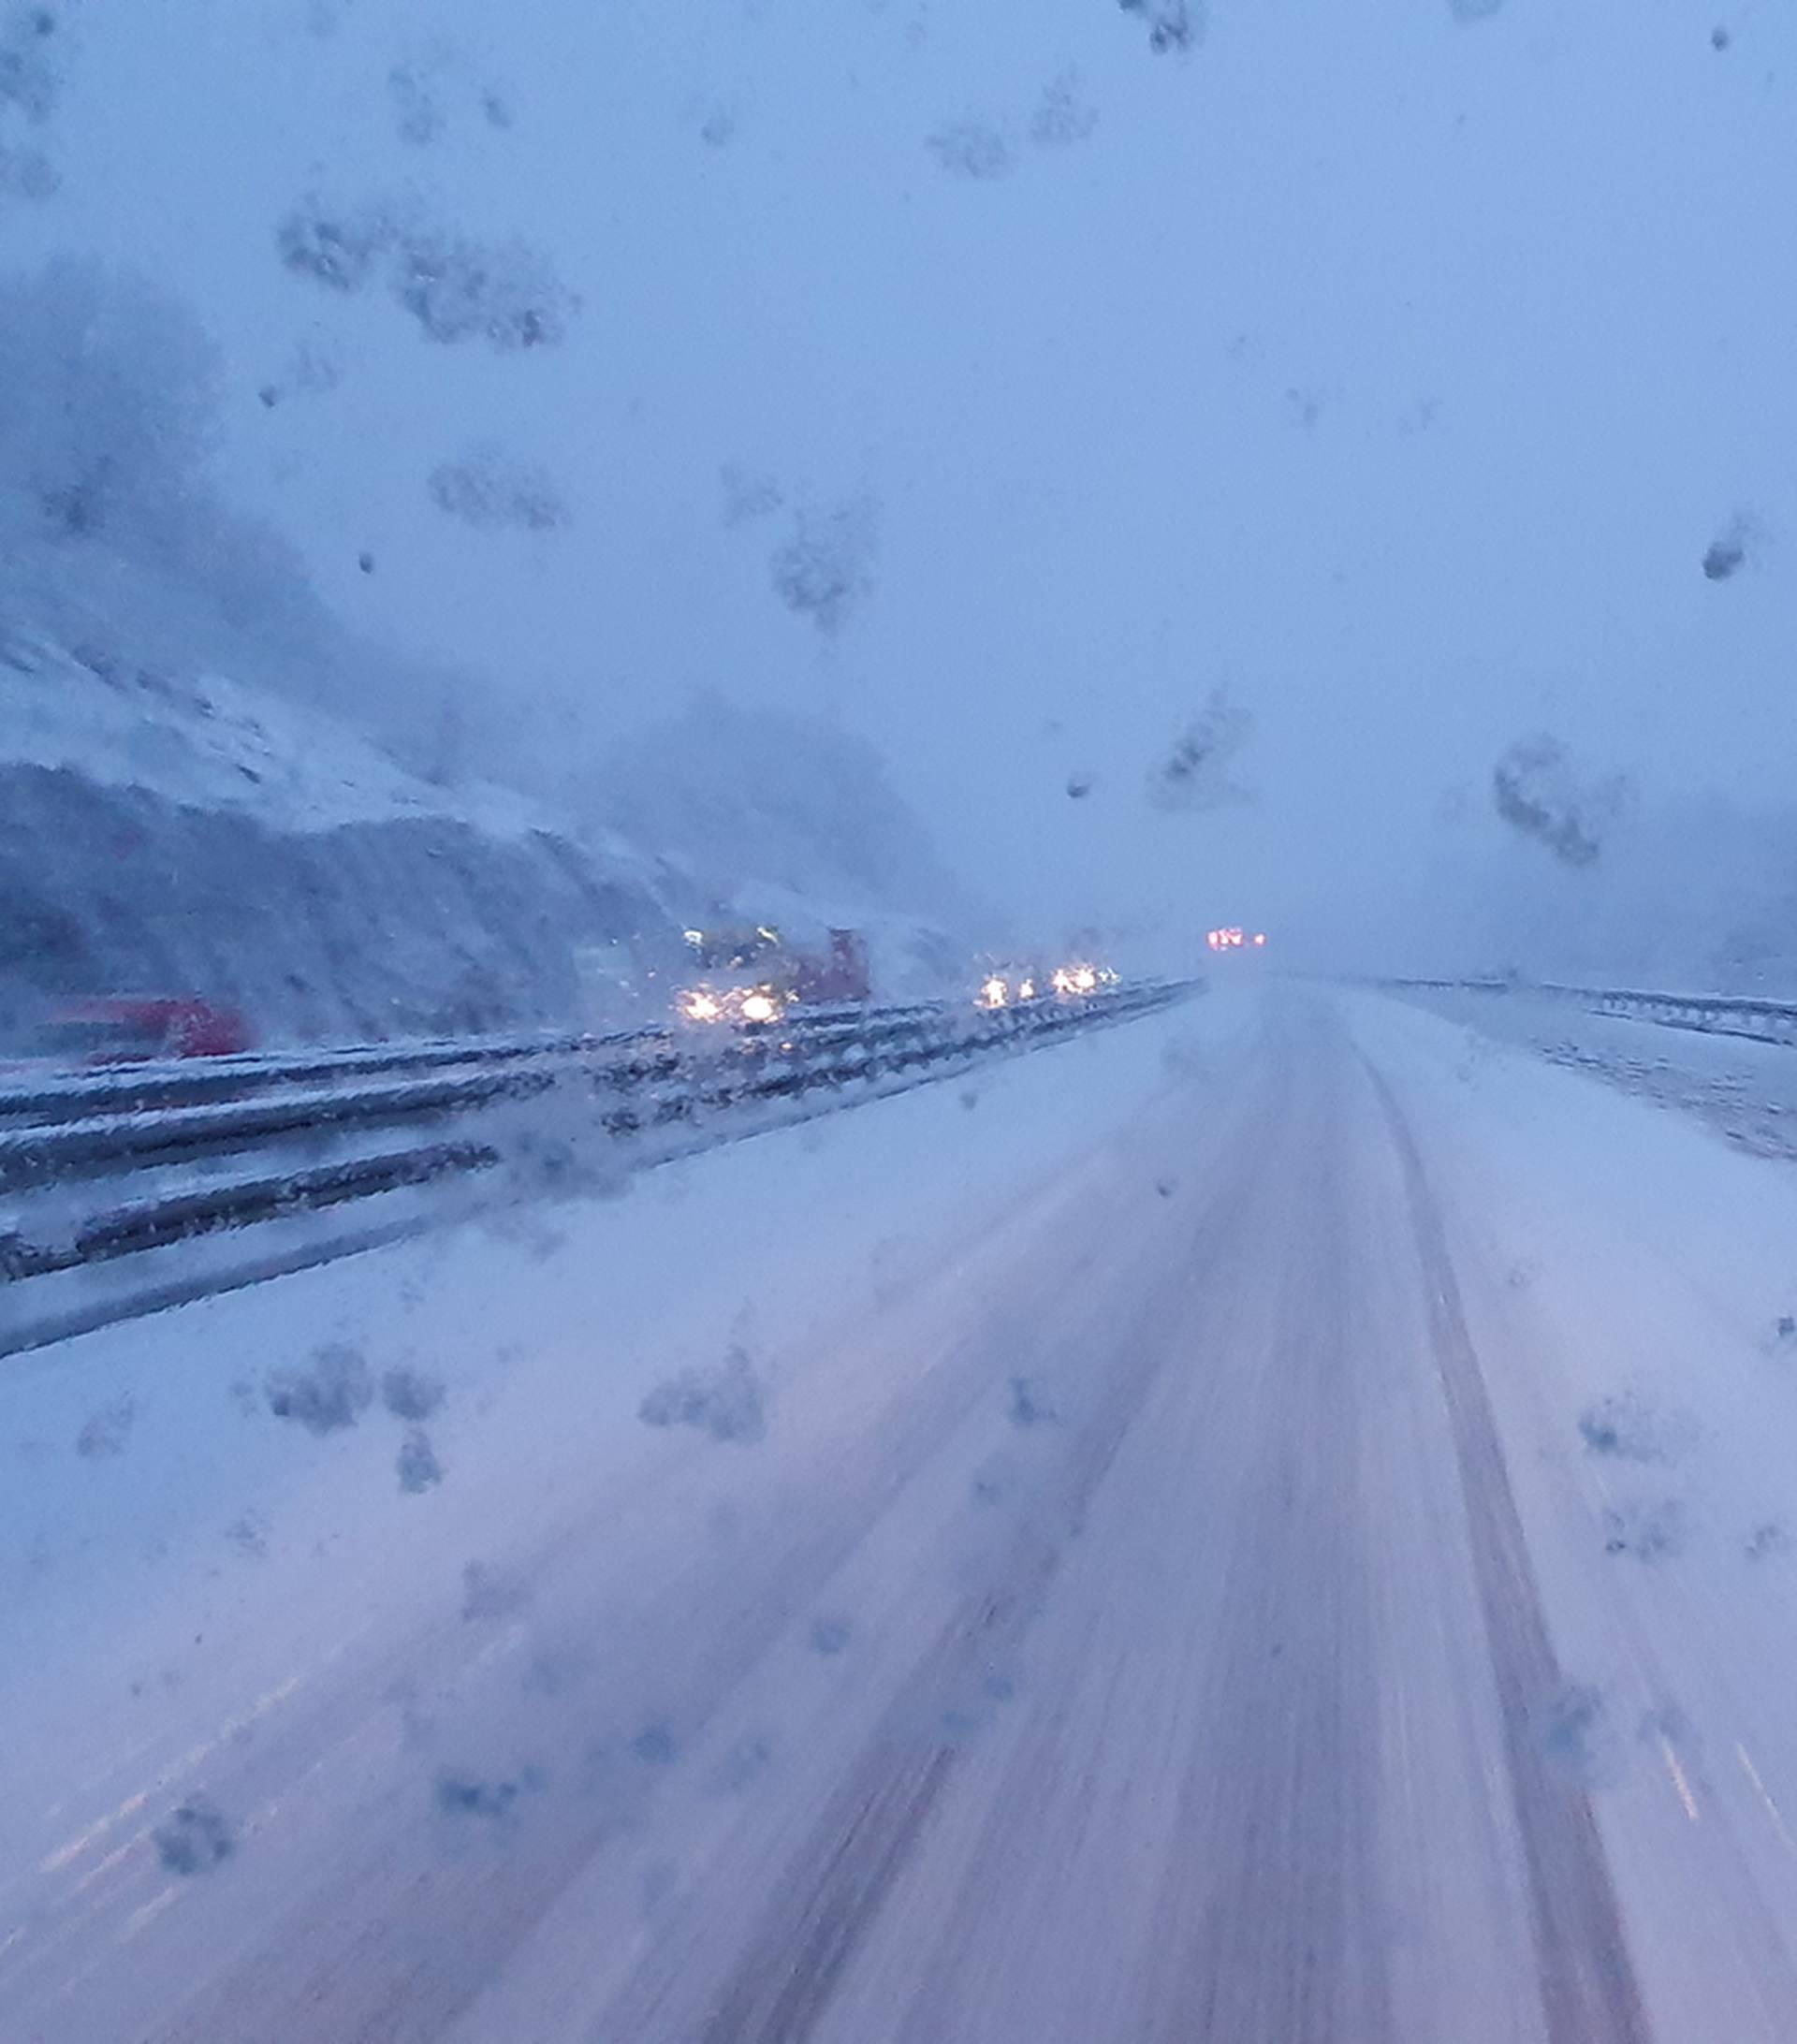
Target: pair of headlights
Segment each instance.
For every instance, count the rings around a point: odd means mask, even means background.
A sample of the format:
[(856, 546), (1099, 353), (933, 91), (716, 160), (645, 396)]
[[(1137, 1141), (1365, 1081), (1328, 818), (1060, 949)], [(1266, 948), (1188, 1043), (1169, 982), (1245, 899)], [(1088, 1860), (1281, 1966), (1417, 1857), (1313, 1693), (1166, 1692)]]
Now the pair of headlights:
[(786, 998), (769, 987), (719, 992), (706, 988), (692, 988), (679, 996), (679, 1011), (686, 1020), (702, 1023), (736, 1020), (752, 1023), (766, 1023), (774, 1020), (783, 1012)]

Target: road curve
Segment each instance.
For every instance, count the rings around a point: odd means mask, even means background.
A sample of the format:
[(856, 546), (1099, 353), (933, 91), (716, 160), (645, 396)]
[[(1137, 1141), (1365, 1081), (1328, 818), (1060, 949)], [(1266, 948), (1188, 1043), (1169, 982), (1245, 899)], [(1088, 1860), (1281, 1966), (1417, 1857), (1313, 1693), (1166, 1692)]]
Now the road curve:
[[(777, 1452), (699, 1443), (647, 1481), (562, 1512), (488, 1624), (431, 1628), (346, 1659), (210, 1782), (218, 1801), (258, 1815), (236, 1860), (174, 1893), (145, 1852), (107, 1865), (97, 1846), (42, 1875), (12, 1972), (0, 1941), (7, 2036), (197, 2044), (410, 2044), (426, 2039), (668, 2044), (1687, 2044), (1797, 2037), (1797, 1849), (1780, 1814), (1797, 1747), (1758, 1699), (1792, 1602), (1763, 1569), (1714, 1575), (1614, 1544), (1631, 1507), (1577, 1434), (1581, 1328), (1521, 1280), (1510, 1234), (1578, 1189), (1530, 1185), (1517, 1093), (1455, 1094), (1454, 1032), (1367, 1000), (1280, 991), (1193, 1070), (1181, 1066), (1071, 1172), (1026, 1189), (933, 1266), (870, 1291), (862, 1312), (793, 1361)], [(1677, 1487), (1678, 1430), (1623, 1473)], [(1606, 1285), (1635, 1248), (1605, 1235)]]

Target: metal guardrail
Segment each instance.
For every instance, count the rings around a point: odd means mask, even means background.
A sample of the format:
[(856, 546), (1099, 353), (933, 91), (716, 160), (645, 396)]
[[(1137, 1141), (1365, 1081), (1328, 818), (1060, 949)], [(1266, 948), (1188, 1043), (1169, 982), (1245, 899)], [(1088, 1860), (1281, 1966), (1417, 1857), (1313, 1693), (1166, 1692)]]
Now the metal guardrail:
[(1586, 988), (1554, 983), (1513, 982), (1500, 979), (1384, 979), (1374, 983), (1394, 991), (1474, 992), (1494, 995), (1514, 994), (1562, 1000), (1589, 1012), (1707, 1033), (1725, 1034), (1775, 1044), (1797, 1044), (1797, 1004), (1750, 997), (1695, 994), (1620, 988)]
[[(517, 1165), (511, 1189), (548, 1193), (582, 1181), (584, 1155), (620, 1142), (634, 1164), (753, 1133), (793, 1115), (838, 1109), (946, 1076), (973, 1063), (1160, 1010), (1200, 990), (1186, 983), (1152, 984), (991, 1011), (942, 1003), (822, 1008), (767, 1025), (667, 1027), (610, 1035), (498, 1039), (139, 1066), (0, 1087), (0, 1353), (37, 1343), (7, 1324), (47, 1279), (208, 1235), (246, 1229)], [(352, 1232), (331, 1254), (361, 1247)]]

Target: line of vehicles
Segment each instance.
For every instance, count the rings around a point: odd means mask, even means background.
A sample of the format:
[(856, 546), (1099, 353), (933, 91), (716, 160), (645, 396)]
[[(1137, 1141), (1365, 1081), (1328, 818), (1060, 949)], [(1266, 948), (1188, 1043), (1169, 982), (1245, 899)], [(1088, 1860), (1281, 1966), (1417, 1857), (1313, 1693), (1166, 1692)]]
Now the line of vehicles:
[(773, 926), (763, 924), (683, 932), (696, 977), (679, 993), (676, 1009), (686, 1021), (703, 1024), (732, 1022), (764, 1025), (775, 1021), (795, 1005), (817, 1006), (867, 1001), (873, 997), (867, 939), (854, 928), (830, 928), (823, 951), (811, 951), (786, 942)]
[[(862, 932), (848, 928), (830, 928), (823, 950), (810, 950), (787, 942), (771, 924), (684, 932), (695, 975), (677, 998), (677, 1012), (690, 1023), (768, 1026), (796, 1008), (864, 1002), (874, 997), (868, 944)], [(988, 963), (974, 995), (977, 1006), (999, 1009), (1046, 1000), (1082, 1000), (1119, 982), (1115, 969), (1081, 958), (1057, 964), (1036, 957)]]
[[(794, 1010), (871, 1002), (876, 992), (867, 936), (852, 927), (830, 927), (815, 949), (791, 942), (768, 923), (685, 929), (686, 972), (673, 1003), (677, 1017), (690, 1024), (767, 1027)], [(37, 1058), (68, 1068), (92, 1068), (153, 1060), (240, 1055), (258, 1047), (256, 1032), (244, 1015), (227, 1005), (191, 997), (110, 996), (69, 1002), (46, 1018), (32, 1047)], [(1120, 983), (1117, 970), (1088, 956), (1056, 962), (1036, 955), (983, 961), (973, 986), (974, 1004), (988, 1010), (1090, 998)], [(1265, 948), (1266, 935), (1232, 927), (1207, 932), (1212, 953), (1252, 952)]]
[(1078, 961), (1045, 970), (1039, 966), (991, 973), (983, 982), (978, 994), (978, 1004), (993, 1010), (1045, 999), (1080, 999), (1119, 983), (1119, 974), (1112, 968)]

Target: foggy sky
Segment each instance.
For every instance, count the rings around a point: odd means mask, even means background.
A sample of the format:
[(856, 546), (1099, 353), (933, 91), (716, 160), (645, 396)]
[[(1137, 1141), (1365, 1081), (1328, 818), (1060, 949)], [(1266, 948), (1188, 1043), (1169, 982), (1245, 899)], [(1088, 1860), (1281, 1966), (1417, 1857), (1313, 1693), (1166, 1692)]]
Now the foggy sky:
[[(355, 622), (484, 671), (561, 767), (702, 689), (836, 715), (881, 746), (955, 865), (1029, 926), (1120, 917), (1197, 932), (1217, 920), (1262, 923), (1312, 941), (1381, 918), (1444, 844), (1443, 796), (1458, 790), (1483, 831), (1492, 760), (1538, 728), (1643, 789), (1779, 797), (1797, 725), (1790, 679), (1797, 500), (1791, 194), (1797, 191), (1797, 14), (1731, 0), (1715, 17), (1658, 0), (1515, 0), (1472, 22), (1439, 0), (1214, 0), (1199, 48), (1164, 57), (1113, 0), (947, 1), (464, 0), (84, 0), (80, 48), (53, 135), (63, 190), (41, 206), (0, 200), (6, 261), (90, 248), (156, 275), (197, 312), (227, 356), (226, 482), (300, 542), (321, 591)], [(519, 356), (434, 345), (379, 293), (340, 300), (280, 268), (273, 224), (307, 190), (353, 202), (405, 195), (457, 226), (540, 247), (584, 304), (564, 345)], [(877, 504), (870, 592), (829, 635), (781, 604), (767, 570), (794, 511)], [(1256, 719), (1234, 772), (1257, 798), (1208, 814), (1165, 814), (1146, 798), (1147, 773), (1219, 684)], [(444, 516), (430, 474), (485, 444), (551, 474), (571, 509), (558, 531), (496, 531)], [(343, 358), (337, 389), (259, 402), (307, 338)], [(393, 68), (420, 68), (444, 132), (425, 147), (401, 134)], [(726, 524), (724, 466), (778, 482), (784, 509)], [(1003, 139), (982, 176), (959, 173), (930, 139), (963, 123)], [(1743, 512), (1760, 536), (1741, 575), (1706, 580), (1704, 548)], [(1083, 133), (1031, 139), (1043, 96), (1069, 75)]]

